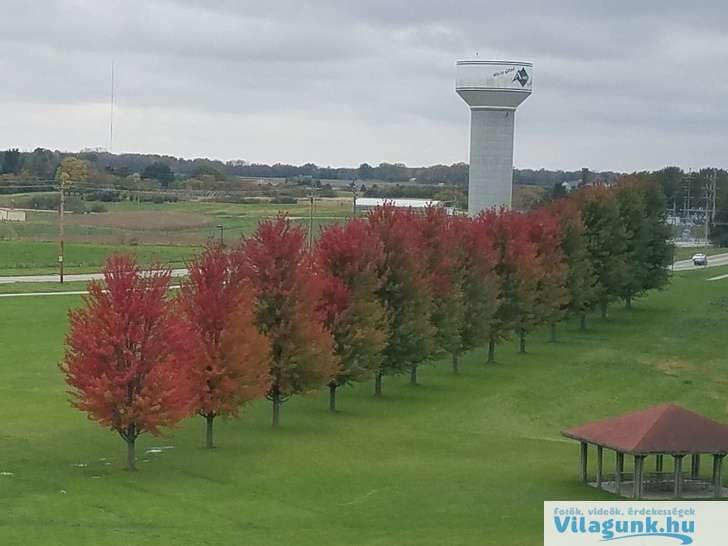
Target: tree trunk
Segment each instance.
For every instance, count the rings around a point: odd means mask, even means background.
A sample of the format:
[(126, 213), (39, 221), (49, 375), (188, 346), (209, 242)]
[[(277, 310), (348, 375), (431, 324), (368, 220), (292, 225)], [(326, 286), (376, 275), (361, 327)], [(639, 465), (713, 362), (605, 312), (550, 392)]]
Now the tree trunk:
[(492, 337), (489, 341), (488, 354), (488, 358), (487, 363), (491, 364), (496, 362), (495, 361), (495, 349), (496, 345), (495, 341)]
[(587, 330), (587, 320), (586, 313), (582, 313), (580, 319), (580, 331), (582, 332), (586, 332)]
[(557, 339), (557, 324), (553, 321), (550, 325), (550, 342), (555, 344), (558, 340)]
[(413, 385), (417, 385), (417, 365), (413, 365), (410, 371), (410, 384)]
[(338, 384), (333, 381), (329, 383), (329, 410), (332, 412), (336, 412), (336, 391)]
[(206, 422), (206, 447), (211, 449), (215, 447), (213, 440), (213, 422), (216, 415), (212, 413), (204, 415)]
[(133, 425), (128, 427), (126, 440), (127, 446), (127, 470), (132, 471), (136, 471), (136, 464), (135, 445), (136, 437)]
[(280, 391), (278, 387), (274, 385), (272, 396), (273, 407), (272, 426), (278, 428), (280, 420), (281, 396)]
[(605, 301), (600, 303), (601, 318), (606, 320), (607, 316), (607, 313), (608, 303)]
[(629, 295), (625, 297), (625, 307), (627, 310), (631, 310), (632, 308), (632, 299), (631, 295)]
[(453, 374), (458, 375), (459, 375), (459, 356), (458, 352), (453, 352), (452, 355), (452, 366)]
[(375, 382), (374, 395), (378, 397), (382, 396), (382, 374), (381, 372), (377, 372), (375, 376)]
[(526, 332), (524, 329), (520, 329), (519, 332), (519, 353), (521, 354), (525, 354), (526, 352)]

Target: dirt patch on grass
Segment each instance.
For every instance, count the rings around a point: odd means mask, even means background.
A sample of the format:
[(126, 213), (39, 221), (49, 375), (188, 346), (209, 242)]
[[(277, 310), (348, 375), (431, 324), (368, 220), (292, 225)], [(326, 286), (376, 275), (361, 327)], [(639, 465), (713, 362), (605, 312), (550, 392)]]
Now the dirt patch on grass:
[(66, 223), (90, 227), (107, 227), (134, 230), (174, 230), (191, 229), (205, 227), (212, 223), (212, 219), (203, 215), (180, 212), (146, 211), (119, 212), (73, 215), (67, 216)]
[(686, 361), (673, 358), (669, 358), (649, 356), (650, 357), (643, 357), (639, 359), (640, 363), (648, 365), (668, 376), (673, 377), (682, 377), (694, 370), (694, 365)]

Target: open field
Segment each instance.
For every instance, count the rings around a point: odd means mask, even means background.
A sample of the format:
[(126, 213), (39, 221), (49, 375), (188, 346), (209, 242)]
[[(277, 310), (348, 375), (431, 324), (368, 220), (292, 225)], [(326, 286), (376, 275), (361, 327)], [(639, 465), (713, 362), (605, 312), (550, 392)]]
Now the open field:
[(281, 430), (271, 430), (269, 403), (257, 402), (239, 419), (218, 427), (218, 450), (203, 450), (203, 420), (194, 417), (164, 438), (141, 437), (139, 473), (123, 471), (124, 444), (117, 436), (96, 426), (68, 405), (61, 376), (55, 365), (61, 356), (67, 310), (81, 301), (75, 296), (0, 299), (0, 359), (5, 372), (0, 389), (0, 510), (0, 542), (4, 545), (193, 545), (346, 544), (369, 545), (534, 545), (542, 542), (542, 501), (549, 499), (609, 499), (610, 495), (581, 486), (576, 479), (577, 445), (559, 437), (560, 428), (671, 400), (719, 420), (728, 421), (728, 371), (723, 340), (728, 311), (725, 281), (706, 282), (705, 278), (725, 269), (677, 274), (672, 287), (638, 301), (632, 313), (614, 307), (607, 322), (594, 318), (589, 333), (579, 334), (574, 324), (563, 325), (560, 344), (544, 343), (545, 334), (533, 335), (526, 355), (517, 355), (514, 342), (498, 347), (498, 365), (483, 366), (485, 355), (477, 351), (464, 358), (462, 376), (452, 376), (445, 361), (421, 370), (422, 386), (410, 387), (403, 378), (385, 378), (385, 398), (374, 400), (369, 383), (342, 391), (339, 415), (329, 415), (324, 394), (296, 398), (284, 405)]
[[(220, 236), (220, 225), (226, 242), (233, 242), (255, 230), (260, 219), (273, 217), (280, 212), (288, 215), (292, 220), (308, 229), (310, 211), (309, 204), (301, 202), (295, 205), (182, 202), (164, 204), (119, 202), (103, 204), (110, 210), (105, 213), (66, 216), (65, 228), (66, 252), (65, 264), (67, 273), (80, 273), (98, 271), (106, 256), (115, 252), (133, 252), (143, 264), (148, 264), (156, 260), (174, 267), (179, 267), (204, 244)], [(52, 273), (58, 271), (57, 258), (58, 216), (48, 212), (30, 212), (28, 222), (0, 222), (0, 275)], [(351, 212), (351, 201), (347, 199), (323, 199), (316, 203), (313, 225), (314, 234), (318, 233), (321, 227), (348, 217)]]
[[(254, 231), (260, 219), (273, 217), (279, 213), (286, 213), (296, 222), (309, 227), (310, 205), (304, 201), (291, 205), (265, 203), (247, 204), (214, 203), (194, 201), (158, 204), (150, 203), (134, 203), (126, 201), (115, 203), (102, 203), (109, 211), (104, 213), (82, 214), (66, 214), (65, 241), (77, 243), (130, 245), (135, 244), (178, 245), (187, 246), (204, 244), (211, 239), (219, 236), (218, 225), (222, 225), (227, 239), (233, 240)], [(58, 215), (51, 212), (28, 212), (28, 220), (24, 222), (0, 222), (0, 240), (56, 241), (58, 234)], [(315, 207), (313, 227), (316, 234), (321, 226), (346, 218), (351, 214), (351, 199), (342, 198), (318, 199)], [(91, 207), (95, 202), (86, 202)]]

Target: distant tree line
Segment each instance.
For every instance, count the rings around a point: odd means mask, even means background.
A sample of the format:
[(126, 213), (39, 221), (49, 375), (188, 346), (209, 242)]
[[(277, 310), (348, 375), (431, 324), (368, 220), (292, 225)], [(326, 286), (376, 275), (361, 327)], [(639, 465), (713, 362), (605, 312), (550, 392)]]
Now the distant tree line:
[[(111, 154), (106, 152), (90, 151), (72, 154), (38, 148), (31, 152), (10, 149), (0, 153), (0, 194), (45, 191), (52, 187), (59, 164), (65, 157), (74, 156), (87, 162), (90, 170), (85, 185), (95, 189), (150, 191), (170, 189), (231, 192), (229, 200), (238, 200), (257, 195), (278, 199), (291, 199), (305, 196), (308, 186), (318, 186), (328, 195), (334, 195), (331, 187), (326, 185), (326, 180), (356, 180), (367, 196), (378, 197), (416, 197), (435, 198), (439, 185), (466, 189), (468, 181), (468, 165), (464, 163), (423, 167), (409, 167), (402, 163), (381, 163), (375, 166), (364, 163), (355, 168), (320, 167), (312, 163), (294, 165), (277, 163), (272, 165), (232, 161), (225, 162), (203, 158), (188, 159), (152, 154)], [(643, 179), (658, 184), (665, 196), (666, 206), (676, 211), (704, 208), (708, 192), (714, 175), (717, 181), (716, 213), (711, 234), (715, 240), (728, 244), (728, 174), (725, 170), (706, 168), (686, 173), (678, 167), (671, 166), (657, 171), (631, 173)], [(538, 186), (547, 190), (549, 199), (563, 197), (567, 192), (564, 181), (573, 187), (584, 184), (613, 184), (621, 174), (609, 171), (598, 172), (579, 170), (514, 169), (514, 185)], [(286, 189), (270, 185), (266, 178), (286, 180)], [(249, 196), (232, 195), (242, 191), (252, 192)], [(458, 194), (449, 201), (464, 201)], [(389, 182), (399, 184), (393, 188), (388, 187)]]
[[(52, 180), (56, 169), (61, 160), (69, 154), (87, 161), (95, 171), (124, 178), (136, 173), (145, 178), (156, 179), (166, 187), (176, 178), (205, 178), (220, 181), (229, 177), (290, 179), (301, 177), (325, 180), (352, 180), (394, 182), (415, 182), (419, 184), (441, 184), (466, 186), (468, 181), (468, 167), (467, 163), (441, 164), (425, 167), (409, 167), (402, 163), (381, 163), (375, 166), (363, 163), (358, 167), (326, 167), (308, 163), (302, 165), (249, 163), (242, 161), (222, 161), (203, 158), (187, 159), (155, 154), (114, 154), (96, 151), (84, 151), (74, 154), (38, 148), (32, 152), (20, 152), (17, 148), (1, 152), (0, 174), (20, 175), (27, 180)], [(578, 178), (581, 171), (516, 170), (514, 172), (514, 183), (552, 187), (554, 183)], [(610, 181), (616, 177), (616, 172), (595, 173), (600, 180)]]

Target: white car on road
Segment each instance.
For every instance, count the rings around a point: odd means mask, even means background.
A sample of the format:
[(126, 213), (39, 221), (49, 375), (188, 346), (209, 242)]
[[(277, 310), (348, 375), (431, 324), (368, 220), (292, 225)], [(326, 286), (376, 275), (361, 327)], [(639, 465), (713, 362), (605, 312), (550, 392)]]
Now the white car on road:
[(708, 261), (707, 256), (703, 253), (698, 253), (692, 256), (692, 258), (693, 264), (697, 266), (707, 266)]

